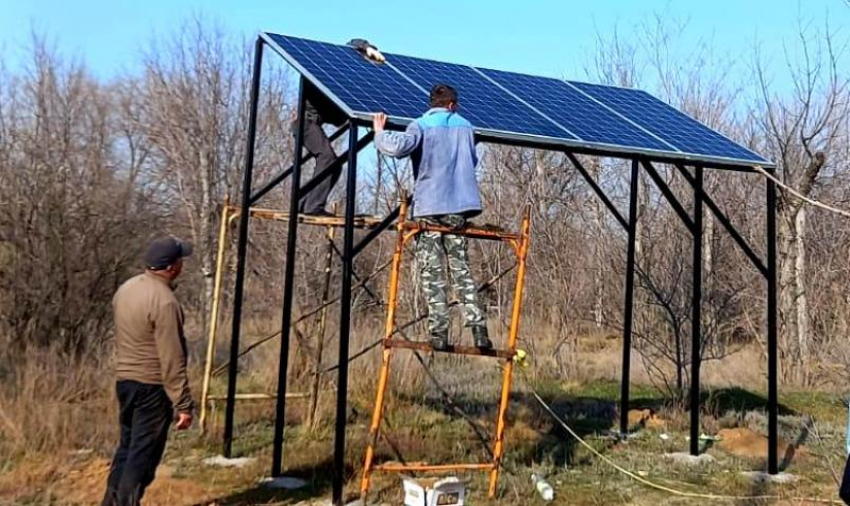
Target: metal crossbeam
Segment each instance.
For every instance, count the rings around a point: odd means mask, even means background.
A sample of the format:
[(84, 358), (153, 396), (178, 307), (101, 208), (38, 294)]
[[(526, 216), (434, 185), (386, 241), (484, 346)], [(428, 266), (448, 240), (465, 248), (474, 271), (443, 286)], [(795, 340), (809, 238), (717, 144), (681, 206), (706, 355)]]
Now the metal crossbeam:
[(396, 208), (392, 211), (379, 223), (360, 240), (353, 248), (353, 255), (356, 257), (361, 252), (375, 239), (382, 233), (391, 227), (399, 216), (400, 206), (396, 206)]
[[(338, 156), (332, 164), (321, 173), (316, 175), (301, 186), (299, 200), (304, 199), (308, 193), (326, 179), (330, 177), (337, 167), (342, 166), (348, 160), (350, 150), (347, 150)], [(374, 139), (374, 132), (369, 132), (356, 142), (355, 148), (355, 152), (359, 152), (369, 144)]]

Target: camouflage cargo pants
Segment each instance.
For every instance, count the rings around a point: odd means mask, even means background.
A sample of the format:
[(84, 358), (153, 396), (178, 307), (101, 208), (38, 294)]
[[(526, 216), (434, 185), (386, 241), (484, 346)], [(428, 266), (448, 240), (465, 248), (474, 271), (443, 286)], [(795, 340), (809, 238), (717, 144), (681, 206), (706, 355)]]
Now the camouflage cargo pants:
[[(446, 258), (455, 296), (460, 302), (467, 327), (486, 326), (485, 316), (478, 299), (477, 287), (469, 269), (468, 241), (466, 237), (435, 232), (423, 232), (417, 236), (415, 257), (417, 261), (420, 283), (428, 304), (428, 327), (431, 334), (448, 332), (449, 318), (447, 302), (447, 282), (443, 259)], [(444, 215), (419, 218), (421, 222), (458, 228), (465, 225), (466, 219), (460, 215)]]

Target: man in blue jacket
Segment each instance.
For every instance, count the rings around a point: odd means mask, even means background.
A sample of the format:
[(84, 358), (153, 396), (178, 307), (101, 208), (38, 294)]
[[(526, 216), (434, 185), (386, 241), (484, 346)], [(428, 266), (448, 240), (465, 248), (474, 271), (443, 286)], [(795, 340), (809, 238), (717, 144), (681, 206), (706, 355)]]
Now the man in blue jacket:
[[(468, 219), (481, 213), (482, 207), (475, 172), (477, 161), (472, 124), (457, 113), (458, 99), (456, 90), (449, 85), (437, 84), (430, 91), (430, 109), (421, 117), (409, 124), (404, 133), (385, 132), (386, 114), (380, 113), (375, 115), (373, 123), (375, 134), (374, 142), (381, 153), (398, 158), (411, 156), (415, 180), (413, 218), (427, 223), (461, 229)], [(488, 337), (485, 314), (478, 299), (477, 287), (469, 268), (467, 237), (435, 232), (423, 232), (417, 237), (416, 252), (420, 280), (429, 308), (428, 321), (432, 347), (439, 350), (447, 350), (449, 321), (446, 288), (446, 276), (442, 258), (447, 257), (454, 291), (461, 303), (466, 324), (471, 330), (476, 348), (490, 349), (493, 345)]]

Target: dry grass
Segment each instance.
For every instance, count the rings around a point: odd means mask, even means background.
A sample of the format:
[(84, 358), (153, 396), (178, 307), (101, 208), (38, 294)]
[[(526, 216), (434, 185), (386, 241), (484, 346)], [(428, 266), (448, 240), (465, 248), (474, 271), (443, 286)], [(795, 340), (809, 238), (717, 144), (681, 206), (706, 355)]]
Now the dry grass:
[(79, 449), (102, 451), (109, 447), (118, 431), (113, 422), (117, 417), (117, 407), (113, 401), (114, 380), (99, 360), (93, 357), (70, 359), (61, 354), (47, 350), (30, 350), (15, 357), (0, 383), (0, 462), (9, 462), (34, 454), (48, 454)]
[[(113, 379), (107, 363), (90, 356), (70, 362), (54, 352), (27, 352), (6, 369), (0, 389), (0, 502), (39, 504), (92, 504), (102, 493), (108, 459), (116, 438)], [(749, 494), (748, 485), (728, 471), (753, 469), (753, 464), (712, 448), (720, 463), (705, 474), (666, 466), (658, 454), (685, 448), (688, 414), (668, 404), (648, 384), (643, 368), (633, 367), (633, 399), (658, 412), (665, 423), (625, 446), (612, 444), (598, 436), (616, 422), (620, 349), (619, 340), (602, 335), (573, 340), (567, 348), (571, 356), (544, 353), (557, 345), (555, 340), (535, 331), (536, 341), (523, 343), (529, 350), (536, 349), (528, 374), (557, 409), (599, 449), (630, 469), (642, 470), (676, 487)], [(509, 450), (499, 504), (530, 504), (527, 477), (533, 467), (549, 474), (560, 495), (556, 504), (653, 504), (669, 499), (663, 494), (647, 491), (612, 471), (557, 430), (517, 383), (510, 409)], [(294, 504), (294, 499), (255, 487), (256, 479), (268, 473), (273, 407), (270, 403), (244, 403), (237, 410), (238, 435), (236, 453), (258, 458), (254, 465), (239, 471), (206, 468), (199, 460), (219, 451), (220, 417), (213, 420), (209, 437), (195, 433), (172, 435), (164, 466), (146, 504)], [(387, 435), (408, 461), (452, 462), (486, 460), (487, 454), (467, 422), (445, 403), (440, 391), (427, 379), (411, 354), (397, 353), (394, 359), (395, 373), (387, 406)], [(748, 349), (704, 368), (708, 392), (702, 429), (710, 433), (731, 425), (763, 431), (757, 411), (764, 374), (751, 364), (761, 364), (758, 349)], [(805, 474), (808, 485), (778, 491), (798, 495), (831, 495), (831, 467), (839, 466), (842, 409), (829, 394), (787, 393), (783, 401), (796, 415), (782, 418), (783, 436), (793, 442), (804, 418), (797, 415), (811, 414), (821, 421), (819, 439), (805, 442), (812, 449), (792, 472)], [(312, 432), (303, 427), (304, 401), (289, 402), (286, 456), (288, 471), (309, 480), (312, 486), (296, 498), (328, 495), (334, 397), (330, 374), (320, 404), (320, 424)], [(474, 358), (440, 358), (427, 364), (457, 405), (488, 433), (493, 431), (499, 372), (491, 363)], [(355, 496), (372, 401), (379, 354), (377, 349), (352, 365), (349, 399), (352, 407), (347, 458), (349, 469), (348, 493)], [(272, 391), (276, 383), (278, 342), (273, 340), (240, 364), (240, 391)], [(397, 478), (379, 477), (375, 483), (376, 499), (397, 501)], [(352, 351), (371, 343), (377, 325), (357, 325)], [(304, 390), (308, 376), (295, 368), (290, 376), (290, 391)], [(474, 498), (486, 487), (483, 476), (469, 476)], [(245, 335), (263, 335), (274, 326), (250, 323)], [(325, 365), (336, 362), (337, 341), (330, 337)], [(382, 459), (398, 459), (396, 452), (384, 442), (378, 455)], [(309, 369), (309, 361), (297, 357), (302, 351), (296, 346), (290, 363)], [(199, 390), (198, 374), (201, 363), (193, 363), (193, 385)], [(673, 436), (669, 443), (656, 436), (661, 429)], [(204, 346), (198, 339), (191, 345), (196, 356)], [(219, 364), (226, 355), (226, 345), (220, 344)], [(725, 388), (743, 384), (754, 392)], [(217, 378), (215, 389), (224, 391), (223, 378)], [(547, 329), (527, 322), (530, 328)], [(557, 371), (568, 370), (566, 378)]]

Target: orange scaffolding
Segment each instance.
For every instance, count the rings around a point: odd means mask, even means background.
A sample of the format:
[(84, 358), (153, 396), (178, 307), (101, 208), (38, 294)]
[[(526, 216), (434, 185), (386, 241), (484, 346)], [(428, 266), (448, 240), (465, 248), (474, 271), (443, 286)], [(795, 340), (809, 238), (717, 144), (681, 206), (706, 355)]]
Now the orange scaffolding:
[[(504, 453), (504, 436), (514, 363), (516, 354), (526, 263), (530, 237), (530, 207), (525, 208), (519, 233), (508, 233), (492, 228), (470, 226), (459, 230), (407, 220), (407, 202), (403, 198), (397, 225), (398, 237), (393, 256), (389, 284), (388, 308), (383, 345), (382, 362), (364, 464), (361, 486), (361, 496), (365, 502), (371, 483), (371, 473), (376, 472), (444, 472), (482, 470), (490, 473), (488, 497), (493, 498), (495, 494), (501, 460)], [(517, 271), (507, 349), (482, 350), (474, 347), (452, 345), (444, 352), (449, 353), (490, 357), (503, 360), (503, 379), (497, 418), (492, 462), (436, 465), (374, 464), (374, 456), (383, 416), (385, 396), (390, 370), (392, 349), (404, 349), (428, 352), (436, 351), (427, 343), (410, 341), (393, 338), (396, 330), (396, 313), (398, 301), (398, 289), (403, 250), (408, 241), (425, 230), (466, 236), (471, 238), (503, 241), (511, 246), (517, 258)]]

